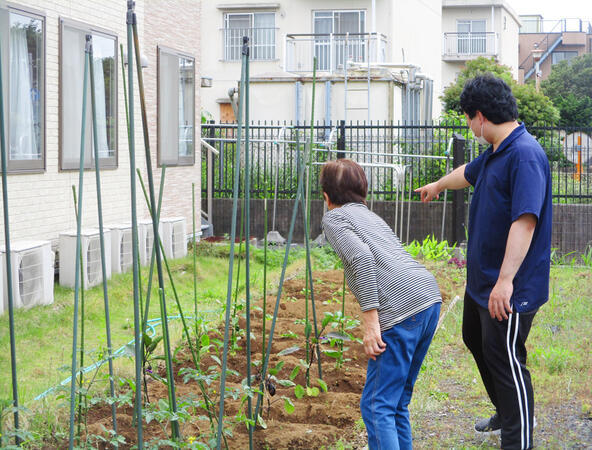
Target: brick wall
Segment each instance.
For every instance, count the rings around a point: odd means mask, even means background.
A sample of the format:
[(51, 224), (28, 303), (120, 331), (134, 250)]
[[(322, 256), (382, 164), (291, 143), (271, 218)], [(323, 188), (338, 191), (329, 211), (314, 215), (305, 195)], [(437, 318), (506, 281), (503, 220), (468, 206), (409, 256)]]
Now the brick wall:
[[(11, 236), (14, 240), (46, 239), (56, 241), (60, 231), (76, 228), (71, 186), (78, 185), (78, 171), (59, 171), (59, 18), (75, 20), (107, 30), (118, 36), (118, 43), (127, 48), (126, 15), (126, 2), (122, 0), (53, 0), (16, 0), (10, 4), (38, 11), (45, 16), (46, 50), (45, 63), (46, 171), (33, 174), (10, 174), (8, 178)], [(196, 125), (199, 126), (200, 101), (199, 88), (200, 2), (164, 0), (135, 1), (139, 35), (142, 52), (148, 59), (149, 65), (144, 72), (154, 170), (160, 172), (156, 167), (156, 45), (163, 45), (194, 55), (196, 60)], [(129, 155), (122, 76), (118, 50), (118, 169), (101, 171), (104, 224), (130, 222), (130, 188)], [(185, 215), (191, 221), (191, 181), (200, 187), (200, 148), (196, 145), (196, 163), (194, 167), (172, 168), (167, 172), (163, 215)], [(98, 224), (96, 204), (95, 172), (86, 170), (84, 186), (83, 226), (92, 227)], [(136, 90), (135, 113), (136, 166), (146, 174), (139, 98)], [(141, 191), (138, 184), (139, 217), (149, 217)], [(199, 127), (195, 135), (199, 139)], [(0, 244), (4, 237), (2, 232)]]
[[(197, 199), (201, 197), (200, 164), (201, 147), (197, 144), (200, 138), (200, 55), (200, 13), (201, 3), (194, 0), (146, 0), (146, 22), (142, 52), (148, 58), (149, 68), (144, 71), (146, 97), (152, 159), (156, 188), (160, 180), (160, 170), (157, 166), (157, 47), (161, 46), (184, 53), (195, 58), (196, 85), (195, 106), (195, 134), (196, 142), (195, 165), (166, 168), (162, 213), (161, 217), (183, 216), (187, 218), (188, 232), (191, 232), (192, 209), (191, 200), (192, 183), (195, 183)], [(200, 203), (196, 200), (196, 207), (198, 212)], [(196, 219), (199, 228), (199, 215)], [(143, 175), (145, 180), (145, 169)]]

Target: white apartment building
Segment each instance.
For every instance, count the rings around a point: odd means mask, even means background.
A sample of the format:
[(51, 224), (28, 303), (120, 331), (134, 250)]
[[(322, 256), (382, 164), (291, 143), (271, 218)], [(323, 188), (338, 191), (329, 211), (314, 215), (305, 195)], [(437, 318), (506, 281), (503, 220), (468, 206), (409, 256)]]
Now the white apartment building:
[(212, 88), (202, 90), (202, 108), (217, 121), (235, 121), (228, 94), (229, 89), (236, 88), (240, 77), (240, 57), (242, 36), (249, 36), (251, 51), (250, 74), (250, 115), (252, 120), (309, 121), (311, 116), (312, 59), (317, 58), (317, 81), (315, 103), (315, 120), (336, 121), (386, 120), (416, 122), (428, 120), (439, 115), (440, 103), (437, 97), (441, 88), (441, 57), (439, 44), (441, 36), (441, 0), (414, 2), (402, 0), (282, 0), (275, 2), (256, 2), (245, 0), (216, 1), (202, 3), (202, 76), (213, 78)]
[(514, 78), (518, 79), (519, 32), (520, 21), (518, 16), (505, 0), (442, 0), (442, 78), (443, 88), (455, 81), (456, 77), (466, 62), (481, 56), (493, 58), (499, 63), (510, 67)]
[[(129, 156), (120, 45), (127, 51), (126, 16), (127, 4), (122, 0), (15, 0), (5, 4), (0, 1), (0, 34), (4, 88), (11, 238), (15, 240), (51, 240), (55, 245), (60, 232), (74, 229), (76, 224), (71, 186), (78, 184), (85, 36), (92, 35), (96, 85), (98, 138), (104, 219), (105, 224), (131, 222)], [(184, 216), (190, 224), (192, 182), (200, 187), (200, 158), (195, 157), (199, 133), (200, 104), (195, 81), (199, 80), (200, 18), (200, 3), (189, 0), (137, 0), (136, 4), (146, 97), (152, 160), (158, 188), (160, 165), (167, 164), (162, 216)], [(94, 168), (96, 164), (92, 154), (89, 95), (87, 115), (83, 223), (84, 228), (98, 225)], [(136, 165), (145, 174), (145, 156), (139, 100), (136, 81), (135, 125)], [(138, 210), (141, 218), (149, 215), (138, 183)]]

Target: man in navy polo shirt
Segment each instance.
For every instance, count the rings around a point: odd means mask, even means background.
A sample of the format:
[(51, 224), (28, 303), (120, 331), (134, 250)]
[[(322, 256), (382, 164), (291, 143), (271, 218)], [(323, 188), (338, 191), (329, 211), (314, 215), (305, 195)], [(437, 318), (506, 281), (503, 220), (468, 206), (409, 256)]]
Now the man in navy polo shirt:
[(446, 189), (461, 189), (473, 184), (474, 193), (470, 207), (467, 256), (467, 283), (464, 302), (463, 325), (463, 340), (473, 355), (488, 394), (497, 412), (492, 417), (477, 422), (475, 429), (482, 432), (501, 430), (501, 446), (505, 449), (527, 449), (533, 447), (534, 405), (531, 378), (526, 365), (527, 357), (525, 343), (537, 309), (548, 300), (552, 214), (552, 197), (550, 171), (547, 157), (538, 143), (517, 120), (518, 114), (516, 101), (508, 85), (503, 81), (490, 75), (476, 77), (466, 83), (460, 98), (460, 103), (475, 138), (489, 148), (477, 158), (460, 167), (441, 179), (418, 189), (424, 202), (430, 201)]

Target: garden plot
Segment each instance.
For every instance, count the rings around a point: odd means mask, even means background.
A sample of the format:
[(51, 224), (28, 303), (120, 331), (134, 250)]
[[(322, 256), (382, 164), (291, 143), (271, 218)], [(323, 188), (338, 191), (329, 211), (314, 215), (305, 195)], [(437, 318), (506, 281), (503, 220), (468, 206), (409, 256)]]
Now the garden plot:
[[(258, 427), (254, 434), (255, 448), (317, 448), (330, 445), (341, 439), (355, 439), (363, 428), (360, 424), (359, 400), (364, 385), (367, 359), (360, 343), (362, 332), (359, 321), (359, 306), (348, 289), (345, 296), (345, 315), (341, 321), (341, 308), (343, 277), (343, 271), (314, 272), (317, 315), (321, 340), (322, 382), (319, 378), (316, 355), (308, 371), (310, 383), (306, 388), (307, 368), (303, 318), (305, 314), (305, 279), (293, 279), (286, 282), (283, 290), (269, 365), (271, 376), (267, 380), (261, 415), (266, 428)], [(231, 371), (227, 380), (227, 390), (235, 394), (226, 399), (225, 414), (233, 437), (227, 436), (229, 448), (248, 448), (248, 433), (246, 425), (246, 407), (242, 384), (245, 377), (246, 360), (244, 334), (245, 320), (243, 316), (238, 322), (237, 351), (229, 357), (228, 366)], [(192, 437), (202, 441), (209, 433), (209, 424), (202, 411), (195, 414), (193, 407), (199, 394), (198, 386), (191, 376), (192, 361), (188, 351), (182, 351), (177, 354), (174, 370), (179, 405), (188, 404), (187, 412), (195, 415), (180, 426), (185, 439)], [(252, 358), (254, 362), (261, 361), (262, 312), (262, 299), (252, 305)], [(204, 343), (209, 341), (212, 346), (209, 351), (204, 351), (201, 363), (203, 373), (220, 370), (215, 341), (219, 347), (223, 339), (220, 331), (209, 331), (209, 338), (203, 338)], [(104, 405), (89, 412), (89, 432), (97, 435), (110, 426), (110, 409)], [(119, 432), (129, 443), (135, 441), (135, 428), (131, 427), (133, 410), (128, 406), (118, 411)], [(166, 439), (169, 429), (166, 421), (158, 423), (155, 418), (145, 429), (146, 441), (153, 439)], [(148, 394), (152, 404), (167, 400), (167, 387), (156, 380), (148, 383)], [(213, 381), (209, 387), (211, 398), (216, 399), (218, 383)], [(342, 333), (347, 336), (341, 352), (341, 339), (331, 338), (332, 333)], [(268, 296), (267, 315), (271, 315), (275, 297)], [(164, 368), (161, 364), (155, 371), (164, 378)], [(256, 364), (252, 372), (256, 380), (260, 364)], [(194, 420), (201, 415), (202, 420)]]

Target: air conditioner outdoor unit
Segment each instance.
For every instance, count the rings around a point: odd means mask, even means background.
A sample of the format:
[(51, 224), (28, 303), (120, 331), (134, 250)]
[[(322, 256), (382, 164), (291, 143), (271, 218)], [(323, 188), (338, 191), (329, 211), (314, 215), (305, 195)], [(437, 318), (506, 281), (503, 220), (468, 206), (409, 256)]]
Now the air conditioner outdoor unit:
[[(38, 305), (45, 305), (53, 303), (54, 299), (53, 293), (54, 277), (54, 254), (51, 250), (51, 243), (47, 241), (16, 241), (11, 243), (11, 259), (13, 298), (13, 304), (15, 308), (28, 308)], [(0, 250), (2, 254), (2, 283), (3, 287), (1, 312), (8, 309), (8, 298), (5, 247)]]
[[(85, 289), (96, 285), (102, 282), (102, 272), (100, 248), (100, 237), (98, 229), (85, 229), (81, 231), (81, 245), (82, 261), (81, 274), (84, 278)], [(76, 231), (60, 232), (59, 243), (59, 281), (60, 285), (73, 288), (75, 284), (76, 244)], [(111, 231), (104, 228), (106, 278), (111, 278)]]
[(132, 267), (133, 263), (132, 230), (130, 224), (117, 224), (105, 227), (111, 231), (111, 265), (113, 273), (125, 273)]
[[(148, 220), (142, 220), (138, 221), (139, 250), (140, 262), (142, 265), (146, 266), (150, 264), (150, 262), (154, 244), (154, 239), (153, 226), (152, 222), (149, 218)], [(162, 222), (159, 225), (159, 234), (162, 241)]]
[(187, 255), (187, 228), (186, 219), (183, 217), (175, 217), (171, 218), (165, 218), (161, 219), (162, 229), (162, 240), (166, 257), (172, 259), (181, 258)]

